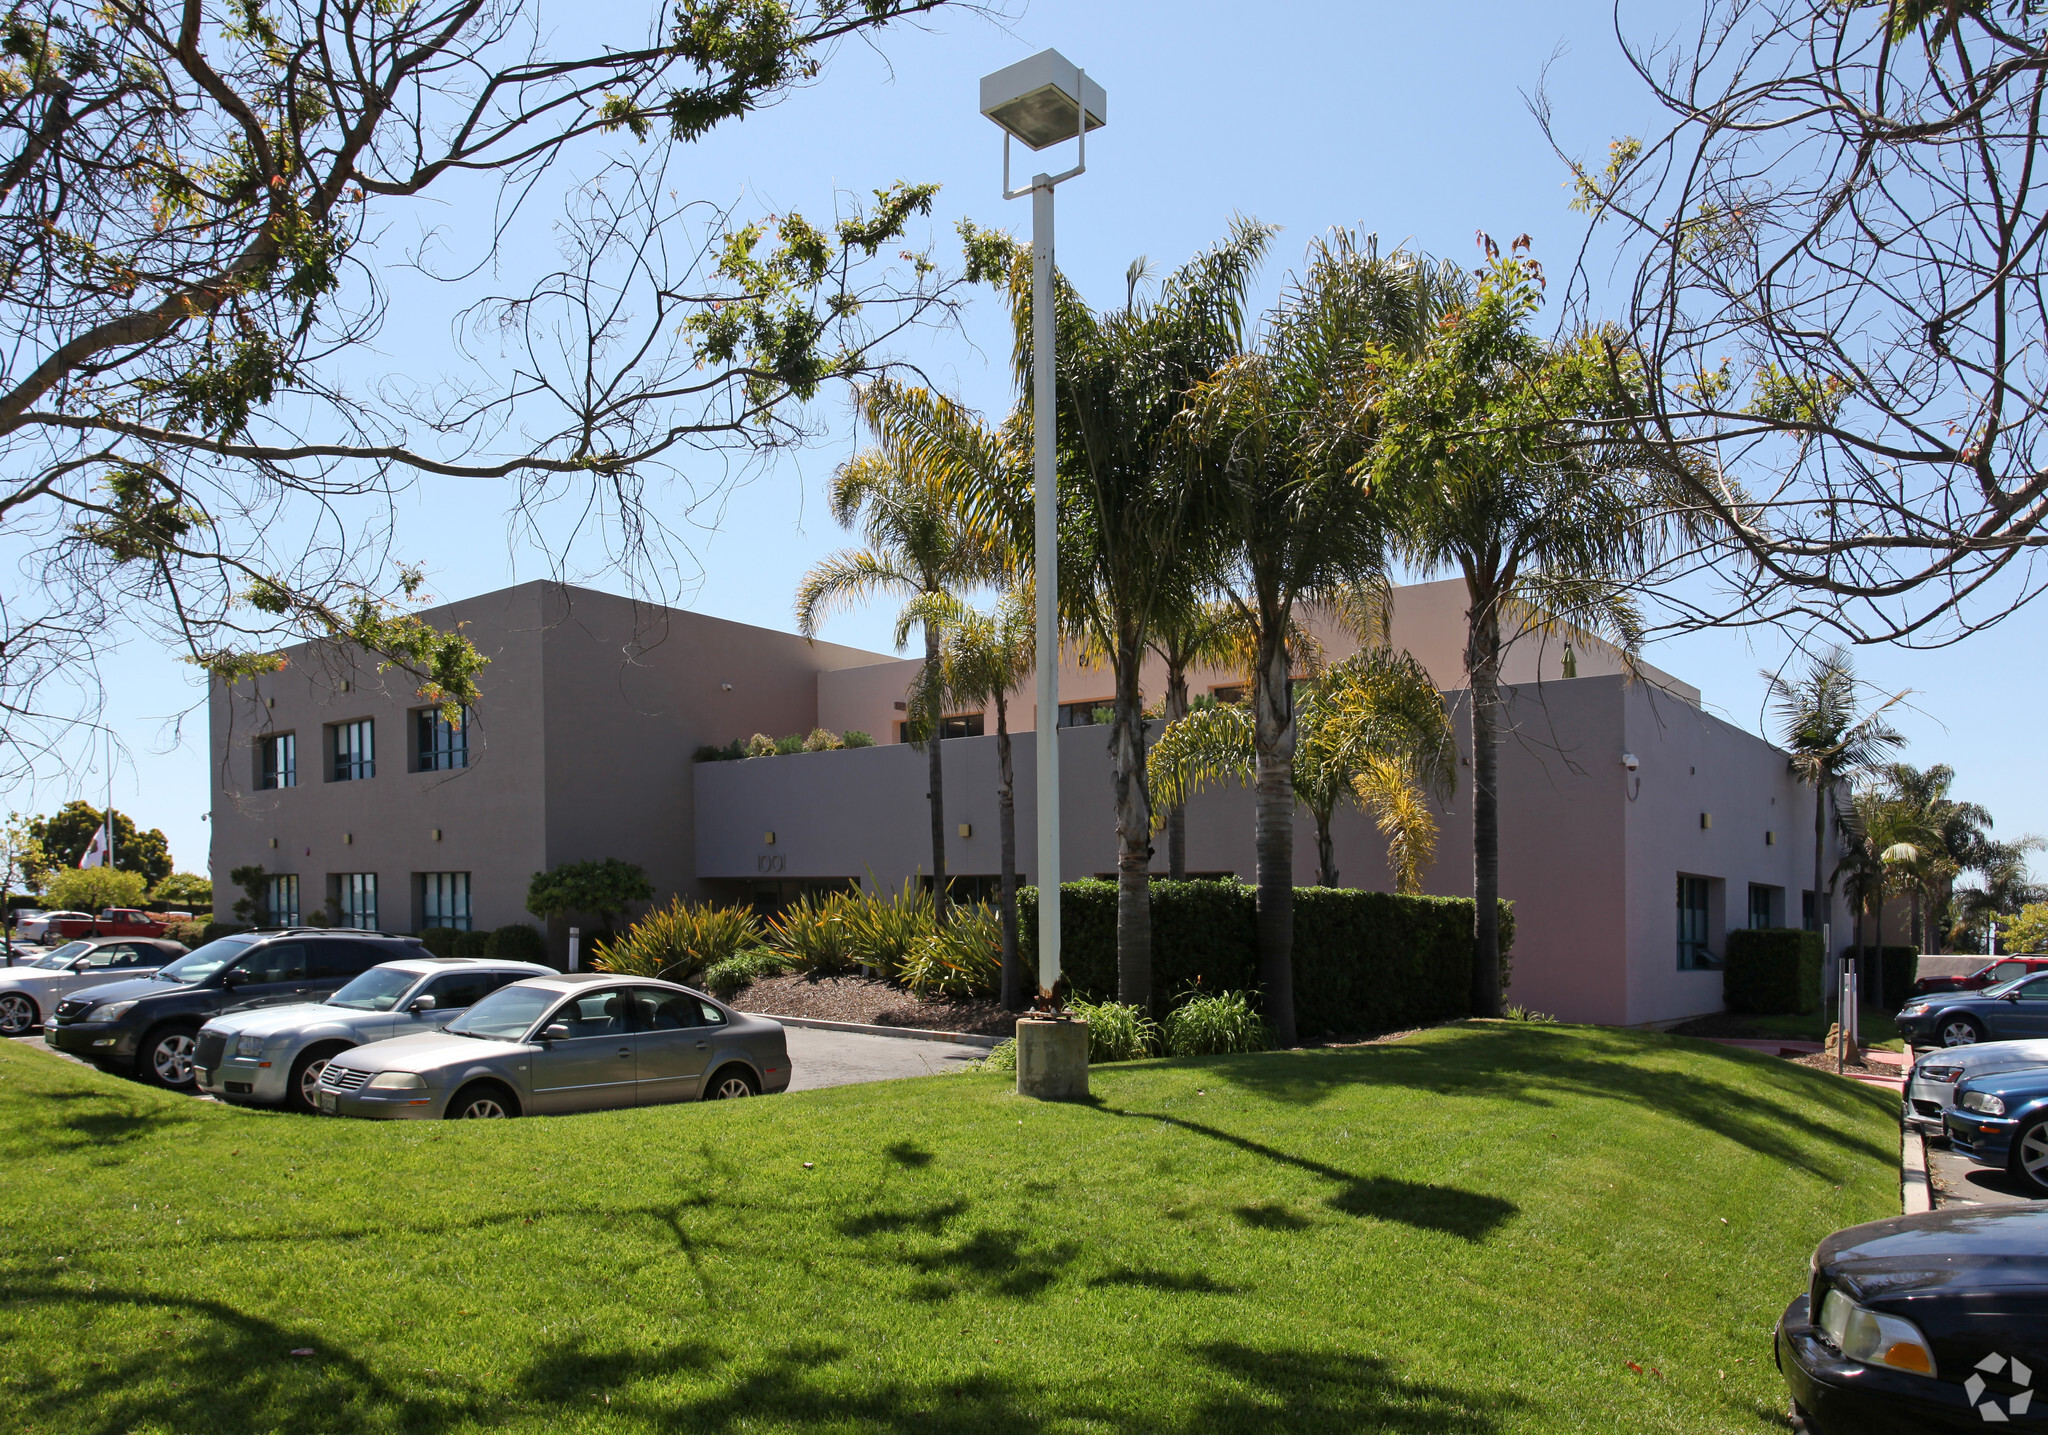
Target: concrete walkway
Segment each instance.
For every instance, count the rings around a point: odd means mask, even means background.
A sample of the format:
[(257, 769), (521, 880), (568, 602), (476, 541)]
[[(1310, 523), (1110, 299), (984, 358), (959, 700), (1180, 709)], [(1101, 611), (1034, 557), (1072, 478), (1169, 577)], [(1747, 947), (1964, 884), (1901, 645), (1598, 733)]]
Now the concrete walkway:
[(933, 1074), (960, 1069), (963, 1064), (985, 1057), (986, 1050), (977, 1046), (786, 1026), (785, 1033), (793, 1070), (792, 1091)]

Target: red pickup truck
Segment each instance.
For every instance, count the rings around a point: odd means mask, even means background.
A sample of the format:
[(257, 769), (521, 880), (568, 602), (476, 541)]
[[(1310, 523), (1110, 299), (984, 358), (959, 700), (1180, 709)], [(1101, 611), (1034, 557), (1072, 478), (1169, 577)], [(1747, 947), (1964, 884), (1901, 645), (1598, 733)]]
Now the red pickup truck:
[(103, 910), (97, 918), (60, 918), (52, 921), (44, 942), (51, 943), (91, 937), (161, 937), (171, 918), (134, 909), (110, 908)]

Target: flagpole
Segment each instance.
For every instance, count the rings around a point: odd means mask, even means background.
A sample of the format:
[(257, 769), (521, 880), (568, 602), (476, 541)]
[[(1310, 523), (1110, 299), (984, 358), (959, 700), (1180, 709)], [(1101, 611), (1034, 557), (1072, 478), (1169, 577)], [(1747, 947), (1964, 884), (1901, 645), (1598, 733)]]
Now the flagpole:
[(108, 765), (106, 816), (107, 846), (106, 865), (111, 871), (115, 865), (116, 840), (115, 836), (114, 813), (112, 806), (113, 770), (112, 733), (109, 727), (107, 735)]

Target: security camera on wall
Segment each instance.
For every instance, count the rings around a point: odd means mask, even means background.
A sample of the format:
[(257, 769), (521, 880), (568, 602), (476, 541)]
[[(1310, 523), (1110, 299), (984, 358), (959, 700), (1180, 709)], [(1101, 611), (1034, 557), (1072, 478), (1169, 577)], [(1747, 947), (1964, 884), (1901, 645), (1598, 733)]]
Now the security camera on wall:
[(1640, 766), (1638, 758), (1632, 753), (1623, 753), (1622, 764), (1628, 772), (1636, 772)]

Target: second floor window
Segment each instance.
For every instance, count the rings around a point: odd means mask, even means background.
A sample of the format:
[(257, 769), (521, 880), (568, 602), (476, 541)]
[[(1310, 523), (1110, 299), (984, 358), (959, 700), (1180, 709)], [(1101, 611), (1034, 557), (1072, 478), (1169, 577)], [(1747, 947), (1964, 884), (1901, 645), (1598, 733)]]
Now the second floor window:
[(364, 719), (333, 726), (333, 764), (332, 777), (334, 781), (362, 780), (373, 777), (375, 773), (373, 719)]
[(265, 789), (277, 789), (297, 786), (295, 734), (286, 733), (267, 736), (260, 740), (260, 786)]
[(467, 710), (462, 711), (459, 722), (450, 724), (437, 707), (416, 712), (417, 738), (417, 771), (434, 771), (458, 769), (467, 767)]

